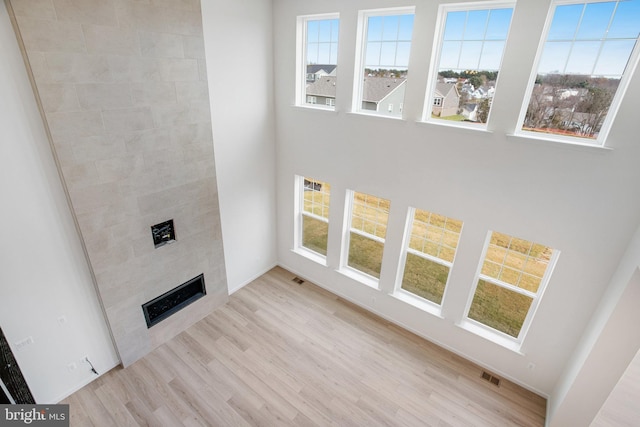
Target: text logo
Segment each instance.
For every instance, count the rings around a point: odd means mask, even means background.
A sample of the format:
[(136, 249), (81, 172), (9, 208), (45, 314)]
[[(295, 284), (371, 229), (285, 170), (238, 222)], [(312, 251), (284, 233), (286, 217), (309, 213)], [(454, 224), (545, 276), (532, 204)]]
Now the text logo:
[(0, 405), (0, 427), (27, 426), (54, 427), (69, 427), (69, 405)]

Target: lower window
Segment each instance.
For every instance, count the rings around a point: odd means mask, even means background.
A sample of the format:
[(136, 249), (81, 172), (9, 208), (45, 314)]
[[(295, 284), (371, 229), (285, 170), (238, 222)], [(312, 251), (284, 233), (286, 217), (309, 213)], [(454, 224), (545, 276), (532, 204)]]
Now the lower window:
[(439, 305), (442, 303), (446, 286), (458, 243), (462, 227), (462, 222), (445, 216), (418, 209), (411, 208), (409, 212), (409, 220), (410, 228), (407, 232), (405, 249), (403, 274), (400, 283), (400, 289)]
[(328, 226), (330, 195), (330, 184), (310, 178), (297, 176), (297, 186), (299, 197), (298, 209), (299, 215), (297, 238), (296, 247), (302, 247), (326, 258), (327, 252)]
[(390, 204), (388, 200), (362, 193), (350, 191), (350, 215), (347, 251), (348, 255), (343, 263), (350, 267), (376, 279), (380, 279), (383, 252)]
[(521, 342), (528, 329), (557, 259), (559, 252), (547, 246), (497, 232), (492, 232), (485, 248), (483, 263), (475, 290), (467, 311), (467, 317), (500, 333)]

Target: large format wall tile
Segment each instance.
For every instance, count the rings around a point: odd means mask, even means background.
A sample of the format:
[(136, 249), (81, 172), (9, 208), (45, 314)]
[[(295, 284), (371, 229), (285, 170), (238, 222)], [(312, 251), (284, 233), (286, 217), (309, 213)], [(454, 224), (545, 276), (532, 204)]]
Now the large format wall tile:
[[(200, 0), (9, 0), (35, 83), (36, 95), (43, 108), (45, 118), (106, 313), (123, 364), (128, 365), (203, 317), (227, 299), (226, 275), (224, 266), (203, 38)], [(207, 296), (148, 330), (140, 305), (202, 273), (206, 276)], [(176, 228), (176, 242), (156, 249), (153, 244), (150, 226), (172, 218)]]

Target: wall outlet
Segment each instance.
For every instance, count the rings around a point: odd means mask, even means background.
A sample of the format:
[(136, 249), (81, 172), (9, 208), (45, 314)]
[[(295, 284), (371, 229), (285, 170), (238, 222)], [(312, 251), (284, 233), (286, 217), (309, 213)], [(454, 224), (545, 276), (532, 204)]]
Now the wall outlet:
[(30, 336), (28, 337), (15, 343), (15, 346), (16, 350), (20, 350), (25, 347), (34, 343), (34, 341), (32, 337)]

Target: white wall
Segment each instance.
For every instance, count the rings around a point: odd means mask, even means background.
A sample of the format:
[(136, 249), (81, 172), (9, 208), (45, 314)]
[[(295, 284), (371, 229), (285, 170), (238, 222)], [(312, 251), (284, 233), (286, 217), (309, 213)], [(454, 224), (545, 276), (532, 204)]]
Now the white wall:
[[(640, 96), (640, 78), (636, 73), (606, 144), (612, 150), (564, 145), (508, 136), (515, 128), (550, 1), (521, 0), (517, 3), (491, 117), (490, 133), (415, 122), (423, 106), (438, 3), (385, 0), (322, 1), (274, 0), (274, 39), (275, 53), (278, 216), (278, 260), (283, 266), (496, 372), (546, 396), (551, 394), (640, 221), (640, 204), (636, 187), (639, 180), (636, 101)], [(562, 254), (519, 354), (457, 327), (472, 287), (487, 230), (497, 230), (559, 249)], [(412, 52), (420, 53), (411, 57), (404, 121), (350, 114), (358, 9), (417, 5)], [(393, 289), (406, 214), (409, 206), (430, 210), (465, 221), (443, 311), (444, 319), (434, 317), (390, 297), (385, 293)], [(296, 15), (339, 12), (341, 17), (336, 113), (294, 107)], [(383, 292), (367, 287), (337, 273), (345, 192), (349, 188), (390, 199), (391, 211), (380, 284)], [(291, 251), (293, 247), (294, 174), (306, 175), (332, 184), (328, 267), (323, 267)], [(533, 371), (527, 368), (529, 362), (537, 365)]]
[(274, 115), (273, 111), (272, 4), (270, 0), (231, 1), (205, 0), (202, 4), (207, 69), (209, 84), (215, 155), (228, 287), (231, 293), (276, 265), (276, 212)]
[(582, 337), (553, 392), (548, 411), (552, 426), (564, 426), (570, 421), (582, 421), (574, 424), (587, 425), (592, 420), (617, 382), (640, 348), (640, 335), (634, 329), (640, 322), (640, 313), (636, 304), (640, 298), (640, 228), (638, 228), (609, 286)]
[(593, 427), (629, 426), (634, 427), (640, 419), (640, 407), (636, 404), (640, 398), (640, 351), (638, 351), (611, 393), (593, 421), (590, 426)]
[[(54, 403), (95, 378), (87, 365), (79, 362), (86, 354), (101, 374), (119, 363), (107, 329), (77, 232), (68, 206), (25, 68), (4, 3), (0, 3), (0, 127), (1, 131), (0, 156), (4, 161), (0, 171), (0, 196), (2, 200), (0, 222), (3, 226), (0, 253), (0, 323), (35, 398), (38, 403)], [(29, 337), (33, 337), (33, 344), (17, 349), (15, 343)], [(74, 362), (78, 368), (70, 372), (66, 366)], [(67, 320), (63, 324), (58, 321), (62, 316)]]

